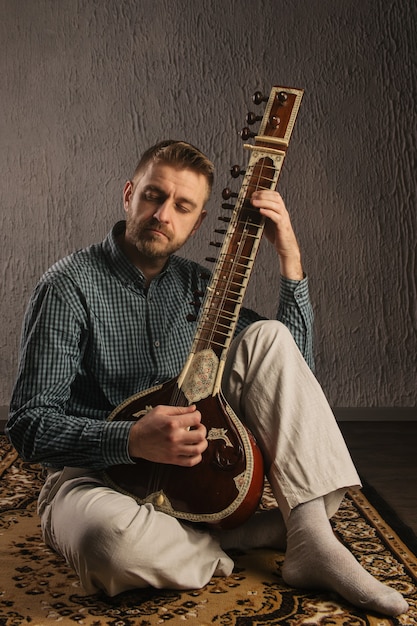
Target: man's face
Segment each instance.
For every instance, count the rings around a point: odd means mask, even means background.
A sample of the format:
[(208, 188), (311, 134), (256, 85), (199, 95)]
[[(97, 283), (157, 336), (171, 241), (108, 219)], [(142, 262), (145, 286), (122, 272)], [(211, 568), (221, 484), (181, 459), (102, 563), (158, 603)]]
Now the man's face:
[(188, 169), (177, 169), (168, 165), (159, 163), (151, 163), (148, 167), (136, 180), (127, 182), (124, 189), (124, 205), (126, 213), (126, 225), (125, 240), (132, 252), (134, 246), (138, 262), (149, 260), (166, 259), (180, 248), (199, 227), (206, 214), (204, 207), (208, 195), (207, 182), (203, 175)]

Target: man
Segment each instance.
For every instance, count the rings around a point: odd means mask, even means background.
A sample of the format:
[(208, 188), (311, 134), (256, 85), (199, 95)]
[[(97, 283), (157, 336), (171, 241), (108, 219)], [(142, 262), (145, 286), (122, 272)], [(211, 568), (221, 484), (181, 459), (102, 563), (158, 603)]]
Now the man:
[(257, 514), (235, 531), (211, 532), (173, 518), (112, 489), (103, 482), (101, 470), (117, 463), (133, 463), (134, 458), (189, 467), (199, 463), (208, 444), (200, 413), (194, 405), (187, 407), (156, 406), (137, 422), (106, 421), (111, 410), (132, 394), (178, 375), (190, 349), (195, 327), (185, 320), (195, 291), (206, 288), (203, 268), (174, 254), (201, 225), (213, 182), (213, 165), (202, 153), (187, 143), (166, 141), (151, 148), (143, 156), (131, 180), (126, 183), (123, 194), (126, 222), (117, 224), (105, 241), (65, 258), (45, 273), (34, 293), (25, 318), (18, 375), (11, 404), (8, 434), (23, 458), (48, 466), (48, 477), (38, 500), (44, 538), (76, 571), (87, 591), (103, 590), (111, 596), (132, 588), (151, 586), (183, 589), (202, 587), (214, 576), (229, 575), (234, 565), (225, 551), (231, 547), (267, 546), (287, 550), (282, 576), (290, 586), (333, 590), (358, 607), (396, 616), (409, 608), (400, 594), (375, 580), (334, 537), (329, 521), (349, 486), (359, 486), (359, 479), (327, 403), (307, 363), (312, 364), (312, 314), (299, 249), (285, 205), (277, 192), (266, 190), (254, 192), (250, 203), (267, 218), (265, 234), (277, 251), (282, 277), (278, 321), (263, 320), (253, 312), (243, 308), (238, 325), (239, 334), (230, 347), (222, 381), (223, 392), (234, 410), (257, 438), (264, 457), (267, 475), (280, 509)]

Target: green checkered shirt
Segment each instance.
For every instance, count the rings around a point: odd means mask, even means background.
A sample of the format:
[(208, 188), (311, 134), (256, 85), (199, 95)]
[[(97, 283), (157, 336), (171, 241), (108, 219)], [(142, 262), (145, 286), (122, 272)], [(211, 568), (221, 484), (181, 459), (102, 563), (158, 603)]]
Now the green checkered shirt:
[[(208, 270), (200, 265), (175, 255), (171, 257), (164, 271), (145, 289), (144, 276), (125, 256), (116, 243), (116, 237), (125, 224), (120, 221), (102, 243), (93, 245), (64, 258), (47, 271), (38, 284), (30, 301), (24, 321), (18, 375), (13, 394), (7, 431), (12, 442), (24, 459), (59, 468), (65, 465), (99, 469), (114, 464), (131, 462), (128, 452), (128, 437), (132, 422), (106, 421), (110, 412), (129, 396), (178, 375), (187, 357), (196, 328), (196, 323), (187, 321), (187, 316), (195, 313), (195, 292), (205, 292), (208, 282)], [(309, 365), (313, 367), (312, 344), (312, 314), (306, 277), (302, 282), (281, 279), (278, 319), (288, 327)], [(242, 308), (236, 333), (261, 317), (251, 310)]]

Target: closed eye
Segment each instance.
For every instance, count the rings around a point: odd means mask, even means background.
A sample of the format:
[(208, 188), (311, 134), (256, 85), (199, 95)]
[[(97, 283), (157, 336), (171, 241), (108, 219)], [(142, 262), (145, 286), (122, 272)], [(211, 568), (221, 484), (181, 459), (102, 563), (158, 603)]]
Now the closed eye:
[(148, 189), (144, 191), (143, 195), (144, 199), (150, 202), (163, 202), (165, 198), (164, 197), (159, 191), (151, 189)]
[(186, 213), (190, 212), (190, 207), (179, 203), (176, 203), (175, 206), (176, 210), (182, 213)]

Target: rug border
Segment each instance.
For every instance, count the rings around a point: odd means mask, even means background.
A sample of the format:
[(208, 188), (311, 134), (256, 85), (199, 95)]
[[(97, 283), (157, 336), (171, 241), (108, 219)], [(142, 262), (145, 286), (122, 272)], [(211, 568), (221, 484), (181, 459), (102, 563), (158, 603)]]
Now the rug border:
[(368, 500), (380, 514), (381, 516), (389, 525), (406, 545), (411, 552), (417, 557), (417, 536), (413, 529), (404, 522), (395, 510), (366, 479), (361, 477), (363, 488), (362, 490)]
[(359, 509), (363, 515), (375, 529), (382, 542), (388, 545), (397, 558), (404, 566), (409, 574), (417, 584), (417, 557), (402, 540), (389, 523), (384, 519), (383, 514), (370, 502), (365, 493), (361, 490), (349, 490), (348, 495)]

